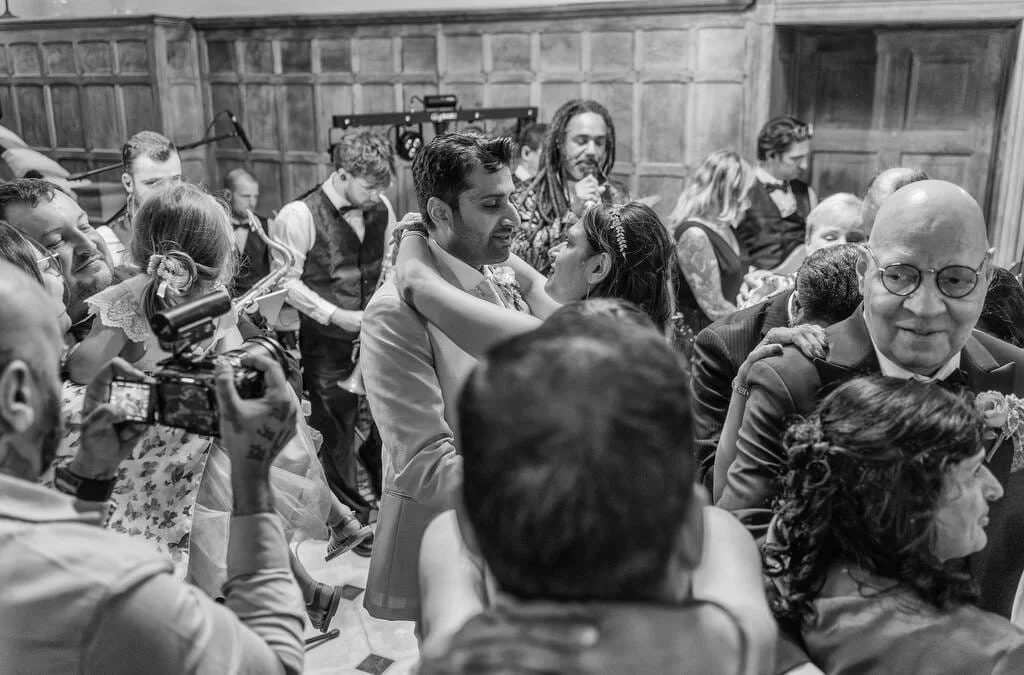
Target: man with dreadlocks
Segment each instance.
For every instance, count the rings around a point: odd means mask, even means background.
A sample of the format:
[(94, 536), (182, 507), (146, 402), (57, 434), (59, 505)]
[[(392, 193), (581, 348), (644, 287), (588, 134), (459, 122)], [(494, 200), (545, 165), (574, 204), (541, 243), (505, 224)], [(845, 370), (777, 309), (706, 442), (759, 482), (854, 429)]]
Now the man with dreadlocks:
[(623, 186), (611, 182), (609, 177), (615, 160), (615, 134), (613, 121), (606, 108), (594, 100), (574, 99), (561, 106), (551, 122), (549, 139), (544, 148), (537, 175), (518, 189), (512, 199), (520, 214), (521, 225), (514, 236), (512, 251), (542, 273), (547, 274), (551, 266), (549, 250), (564, 240), (565, 231), (590, 207), (598, 203), (626, 203), (629, 195)]

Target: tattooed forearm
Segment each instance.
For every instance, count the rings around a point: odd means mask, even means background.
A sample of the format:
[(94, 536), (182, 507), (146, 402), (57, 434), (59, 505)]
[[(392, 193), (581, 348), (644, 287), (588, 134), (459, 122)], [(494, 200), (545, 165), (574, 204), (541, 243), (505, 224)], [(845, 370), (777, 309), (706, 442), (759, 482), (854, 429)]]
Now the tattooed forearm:
[(683, 233), (676, 247), (679, 264), (685, 280), (690, 287), (700, 307), (710, 319), (715, 320), (737, 310), (733, 300), (724, 298), (721, 283), (720, 269), (712, 246), (706, 234), (698, 228), (692, 227)]

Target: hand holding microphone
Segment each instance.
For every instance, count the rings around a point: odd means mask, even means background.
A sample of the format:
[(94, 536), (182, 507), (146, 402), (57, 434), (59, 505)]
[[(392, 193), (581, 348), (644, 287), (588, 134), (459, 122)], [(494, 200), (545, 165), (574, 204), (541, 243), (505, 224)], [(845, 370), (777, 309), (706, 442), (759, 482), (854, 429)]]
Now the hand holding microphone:
[(600, 203), (607, 189), (606, 185), (601, 181), (597, 167), (589, 167), (584, 170), (585, 177), (575, 183), (572, 208), (578, 217), (588, 209)]

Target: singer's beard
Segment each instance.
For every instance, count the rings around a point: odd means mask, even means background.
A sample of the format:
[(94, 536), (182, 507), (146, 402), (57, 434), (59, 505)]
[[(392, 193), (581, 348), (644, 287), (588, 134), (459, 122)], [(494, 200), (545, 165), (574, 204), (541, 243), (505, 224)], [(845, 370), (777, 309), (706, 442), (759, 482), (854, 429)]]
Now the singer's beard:
[(575, 160), (577, 161), (567, 162), (566, 173), (574, 180), (578, 181), (592, 175), (601, 178), (601, 170), (598, 162), (594, 160)]

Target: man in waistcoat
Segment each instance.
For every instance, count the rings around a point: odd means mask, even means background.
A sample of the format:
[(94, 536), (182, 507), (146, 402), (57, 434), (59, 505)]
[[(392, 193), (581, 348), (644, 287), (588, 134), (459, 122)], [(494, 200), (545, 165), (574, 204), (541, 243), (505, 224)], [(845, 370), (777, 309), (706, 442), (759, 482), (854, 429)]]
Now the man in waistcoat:
[[(237, 247), (240, 257), (239, 268), (233, 283), (233, 295), (240, 296), (250, 290), (257, 282), (268, 274), (271, 268), (269, 248), (262, 238), (250, 231), (247, 212), (255, 212), (260, 192), (258, 183), (252, 175), (243, 169), (239, 168), (231, 171), (224, 178), (224, 195), (229, 204)], [(261, 216), (256, 216), (267, 233), (267, 219)]]
[[(363, 311), (377, 287), (386, 241), (396, 222), (393, 208), (383, 193), (390, 187), (395, 171), (392, 147), (387, 141), (367, 132), (346, 135), (331, 150), (335, 170), (316, 191), (283, 207), (271, 227), (271, 237), (292, 249), (295, 263), (284, 281), (288, 304), (299, 312), (299, 342), (305, 386), (311, 402), (310, 425), (324, 434), (320, 455), (330, 486), (340, 500), (351, 508), (365, 525), (369, 517), (370, 506), (360, 494), (357, 483), (358, 463), (354, 437), (359, 397), (339, 385), (351, 375), (355, 366), (354, 351), (359, 337)], [(364, 556), (370, 553), (366, 541), (354, 550)], [(367, 471), (379, 470), (377, 463), (368, 462)]]
[(750, 206), (736, 233), (749, 252), (752, 266), (760, 270), (770, 270), (778, 266), (796, 249), (804, 244), (807, 216), (817, 203), (817, 198), (812, 188), (799, 178), (807, 171), (810, 154), (810, 141), (813, 131), (811, 126), (794, 117), (783, 116), (771, 119), (761, 130), (758, 137), (757, 156), (758, 160), (757, 179), (749, 194)]

